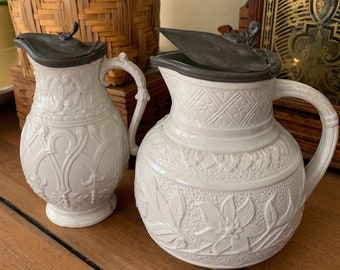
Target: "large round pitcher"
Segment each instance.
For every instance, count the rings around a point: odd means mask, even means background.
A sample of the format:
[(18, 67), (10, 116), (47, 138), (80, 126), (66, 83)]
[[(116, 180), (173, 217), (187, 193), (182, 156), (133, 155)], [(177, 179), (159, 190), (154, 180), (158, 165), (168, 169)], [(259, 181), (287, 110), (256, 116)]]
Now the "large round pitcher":
[[(338, 117), (330, 102), (318, 91), (304, 84), (274, 78), (280, 70), (280, 59), (273, 53), (266, 51), (258, 51), (233, 44), (225, 50), (245, 55), (254, 53), (254, 62), (244, 65), (251, 58), (241, 59), (236, 63), (230, 63), (231, 70), (226, 71), (204, 64), (200, 54), (197, 62), (180, 51), (171, 52), (152, 57), (152, 62), (158, 66), (168, 86), (173, 102), (170, 114), (164, 118), (148, 132), (141, 144), (137, 158), (136, 167), (135, 194), (137, 206), (146, 228), (150, 235), (159, 246), (177, 258), (196, 265), (221, 269), (245, 267), (269, 258), (280, 250), (289, 240), (300, 223), (305, 202), (327, 169), (334, 152), (338, 136)], [(293, 137), (273, 118), (272, 101), (282, 97), (294, 97), (303, 99), (313, 104), (318, 109), (323, 125), (322, 137), (318, 149), (309, 164), (305, 167), (300, 149)], [(183, 40), (194, 33), (184, 32), (180, 39)], [(202, 45), (197, 42), (186, 42), (193, 45), (202, 49)], [(206, 62), (212, 59), (214, 64), (219, 63), (211, 56)], [(213, 51), (213, 46), (209, 45), (209, 49)], [(263, 65), (259, 61), (264, 57)]]

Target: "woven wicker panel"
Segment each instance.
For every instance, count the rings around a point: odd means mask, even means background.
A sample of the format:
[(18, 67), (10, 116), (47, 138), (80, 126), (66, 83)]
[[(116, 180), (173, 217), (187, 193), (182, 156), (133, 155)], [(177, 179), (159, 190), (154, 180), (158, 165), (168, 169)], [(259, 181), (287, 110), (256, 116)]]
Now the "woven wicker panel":
[[(79, 30), (74, 37), (87, 42), (100, 40), (107, 44), (107, 57), (111, 58), (116, 56), (121, 52), (126, 52), (130, 60), (135, 62), (144, 72), (148, 65), (150, 55), (158, 52), (158, 36), (154, 29), (159, 23), (159, 0), (9, 0), (8, 2), (13, 23), (17, 34), (30, 32), (47, 33), (69, 32), (72, 28), (74, 20), (79, 22)], [(122, 84), (127, 82), (129, 77), (127, 73), (121, 70), (114, 70), (109, 73), (108, 80), (113, 84)], [(26, 55), (21, 51), (19, 55), (24, 71), (25, 76), (33, 77), (33, 70), (29, 63)]]

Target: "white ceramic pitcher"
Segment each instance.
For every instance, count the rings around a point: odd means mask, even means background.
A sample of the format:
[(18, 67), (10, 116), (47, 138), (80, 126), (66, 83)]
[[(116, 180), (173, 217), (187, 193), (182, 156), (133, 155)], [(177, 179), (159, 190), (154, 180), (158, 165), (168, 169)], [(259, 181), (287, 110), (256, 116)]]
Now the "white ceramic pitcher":
[[(135, 142), (135, 134), (149, 97), (146, 87), (145, 78), (143, 74), (137, 66), (128, 60), (126, 54), (122, 53), (116, 58), (110, 59), (104, 58), (106, 47), (105, 43), (100, 42), (92, 43), (83, 43), (71, 37), (73, 33), (56, 35), (27, 33), (20, 35), (14, 40), (16, 44), (27, 51), (34, 69), (36, 84), (33, 104), (22, 131), (20, 146), (20, 156), (23, 170), (27, 181), (36, 194), (47, 202), (46, 211), (48, 218), (57, 225), (69, 227), (83, 227), (97, 223), (109, 216), (116, 206), (116, 198), (114, 191), (121, 179), (130, 154), (136, 155), (137, 149)], [(106, 91), (104, 77), (108, 70), (117, 68), (124, 69), (132, 75), (138, 85), (137, 104), (128, 133), (119, 112), (115, 109)]]
[[(196, 265), (218, 269), (237, 268), (255, 264), (270, 257), (279, 251), (289, 240), (300, 223), (305, 202), (324, 174), (332, 158), (338, 138), (338, 117), (328, 99), (315, 89), (301, 83), (274, 78), (280, 70), (280, 60), (274, 53), (263, 51), (249, 50), (232, 43), (226, 51), (244, 54), (244, 50), (254, 54), (254, 62), (244, 66), (249, 59), (241, 59), (236, 63), (231, 63), (232, 68), (239, 67), (238, 71), (226, 71), (213, 68), (196, 63), (180, 51), (167, 53), (152, 57), (152, 62), (158, 66), (168, 86), (173, 102), (170, 114), (163, 119), (147, 133), (140, 147), (136, 163), (135, 193), (137, 206), (146, 228), (150, 235), (159, 246), (177, 258)], [(293, 97), (305, 100), (314, 105), (319, 112), (323, 126), (321, 140), (315, 155), (305, 168), (300, 149), (293, 137), (274, 119), (272, 105), (273, 101), (282, 97)], [(256, 58), (264, 56), (263, 69)], [(191, 45), (203, 48), (198, 42), (186, 42)], [(185, 32), (181, 39), (185, 39), (190, 33)], [(257, 70), (247, 71), (249, 67)], [(209, 50), (214, 47), (209, 45)]]

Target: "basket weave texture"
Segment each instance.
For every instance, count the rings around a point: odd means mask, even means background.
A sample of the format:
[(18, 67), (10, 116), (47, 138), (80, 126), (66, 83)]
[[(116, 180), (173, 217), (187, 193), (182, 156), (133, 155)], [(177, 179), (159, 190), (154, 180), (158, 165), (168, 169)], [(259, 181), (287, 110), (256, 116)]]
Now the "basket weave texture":
[[(117, 57), (120, 52), (126, 52), (129, 59), (135, 63), (144, 71), (147, 69), (150, 55), (158, 52), (158, 35), (154, 29), (159, 25), (160, 0), (8, 0), (9, 8), (16, 34), (31, 32), (38, 33), (52, 33), (69, 32), (72, 28), (74, 21), (79, 22), (79, 31), (73, 36), (84, 42), (91, 42), (99, 40), (107, 43), (107, 58)], [(114, 85), (126, 84), (129, 80), (129, 74), (122, 70), (113, 70), (108, 73), (107, 80)], [(19, 56), (25, 77), (34, 77), (33, 73), (33, 69), (24, 51), (19, 48)]]

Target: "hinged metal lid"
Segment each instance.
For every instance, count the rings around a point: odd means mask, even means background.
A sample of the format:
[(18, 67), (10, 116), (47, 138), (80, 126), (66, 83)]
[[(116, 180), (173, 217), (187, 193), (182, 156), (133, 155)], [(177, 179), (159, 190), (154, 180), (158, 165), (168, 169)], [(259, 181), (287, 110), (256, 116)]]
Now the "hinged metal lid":
[[(166, 53), (151, 57), (151, 62), (158, 66), (168, 67), (188, 76), (214, 81), (235, 82), (246, 82), (262, 80), (272, 78), (279, 74), (281, 66), (280, 58), (274, 53), (265, 49), (256, 49), (246, 44), (240, 43), (237, 37), (224, 36), (203, 32), (182, 30), (163, 28), (159, 28), (159, 31), (167, 37), (180, 51)], [(246, 39), (248, 44), (250, 39)]]
[(88, 64), (102, 57), (106, 54), (106, 44), (100, 41), (94, 42), (82, 42), (72, 37), (78, 29), (78, 24), (74, 22), (74, 29), (69, 33), (61, 33), (56, 35), (52, 34), (34, 33), (26, 33), (18, 35), (15, 39), (14, 42), (18, 47), (24, 49), (33, 60), (42, 65), (49, 67), (56, 67), (56, 68), (77, 66), (79, 65)]

